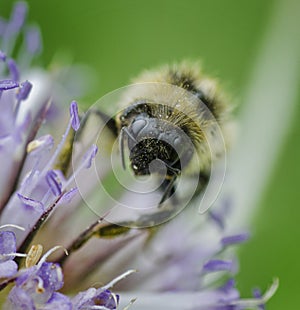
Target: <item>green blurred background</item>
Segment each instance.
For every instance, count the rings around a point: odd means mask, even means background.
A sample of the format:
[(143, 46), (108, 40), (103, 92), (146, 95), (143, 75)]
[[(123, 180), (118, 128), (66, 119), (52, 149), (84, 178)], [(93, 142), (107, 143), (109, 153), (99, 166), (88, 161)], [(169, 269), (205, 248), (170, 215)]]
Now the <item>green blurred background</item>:
[[(219, 78), (238, 103), (242, 102), (249, 76), (262, 41), (265, 28), (271, 16), (275, 1), (271, 0), (217, 0), (190, 0), (184, 1), (168, 0), (162, 1), (114, 0), (110, 1), (92, 0), (83, 1), (77, 0), (54, 0), (48, 1), (30, 0), (29, 20), (38, 23), (42, 31), (44, 48), (41, 60), (45, 65), (49, 64), (57, 53), (66, 53), (71, 56), (74, 63), (82, 63), (92, 67), (98, 79), (84, 101), (91, 104), (102, 95), (126, 84), (143, 69), (184, 59), (201, 60), (206, 71)], [(298, 181), (299, 173), (300, 144), (296, 143), (300, 135), (300, 126), (297, 121), (300, 116), (299, 104), (286, 140), (283, 145), (273, 172), (260, 203), (259, 211), (253, 224), (253, 239), (240, 248), (240, 271), (237, 284), (243, 296), (249, 296), (253, 287), (260, 286), (264, 291), (274, 276), (280, 277), (280, 289), (268, 304), (268, 309), (298, 309), (298, 298), (300, 271), (299, 265), (300, 251), (299, 245), (300, 229), (300, 217)], [(1, 14), (8, 17), (13, 1), (1, 0)]]

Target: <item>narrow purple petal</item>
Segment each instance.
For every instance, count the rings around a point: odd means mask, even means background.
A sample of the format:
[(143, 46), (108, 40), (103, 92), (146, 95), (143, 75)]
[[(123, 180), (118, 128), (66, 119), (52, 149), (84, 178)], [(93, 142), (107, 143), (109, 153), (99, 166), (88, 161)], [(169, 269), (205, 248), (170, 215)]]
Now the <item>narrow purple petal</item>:
[(239, 234), (225, 237), (221, 239), (221, 242), (223, 246), (225, 246), (229, 245), (242, 243), (248, 240), (249, 238), (249, 234), (247, 233), (241, 233), (243, 234)]
[(17, 99), (20, 100), (25, 100), (27, 99), (30, 92), (32, 88), (32, 84), (28, 81), (24, 81), (26, 82), (21, 83), (19, 90), (19, 92), (17, 94)]
[(225, 271), (231, 271), (233, 268), (233, 262), (231, 261), (219, 260), (215, 259), (217, 260), (211, 260), (204, 264), (203, 269), (204, 271), (208, 272)]
[[(253, 296), (253, 297), (257, 298), (261, 298), (262, 296), (261, 290), (259, 288), (255, 288), (255, 290), (254, 288), (252, 292)], [(263, 304), (258, 306), (260, 308), (258, 309), (265, 310), (265, 306)]]
[(70, 105), (70, 113), (72, 124), (72, 128), (76, 131), (78, 130), (80, 126), (80, 122), (78, 112), (78, 106), (76, 102), (74, 101), (72, 101)]
[(20, 73), (18, 68), (17, 65), (13, 59), (8, 59), (7, 62), (8, 67), (11, 77), (14, 81), (19, 81), (20, 77)]
[(8, 79), (6, 80), (4, 80), (0, 81), (0, 90), (7, 90), (12, 89), (18, 87), (19, 87), (19, 83), (14, 80)]
[[(22, 271), (18, 276), (15, 282), (16, 286), (12, 290), (13, 293), (9, 295), (9, 299), (13, 306), (9, 309), (45, 309), (49, 310), (64, 309), (69, 310), (71, 307), (64, 307), (71, 304), (69, 299), (60, 294), (56, 295), (56, 291), (62, 288), (63, 284), (63, 275), (61, 267), (57, 264), (48, 262), (43, 262), (42, 264), (33, 266)], [(30, 304), (32, 308), (24, 307), (19, 307), (23, 304), (24, 305)]]
[(10, 260), (2, 263), (0, 263), (0, 278), (3, 278), (10, 277), (16, 274), (18, 267), (17, 263), (12, 260)]
[(85, 168), (90, 168), (92, 163), (92, 161), (96, 155), (98, 150), (98, 147), (96, 145), (92, 145), (88, 151), (86, 153), (84, 157), (84, 162), (86, 162)]
[(26, 47), (29, 53), (33, 55), (39, 54), (42, 48), (41, 41), (41, 35), (39, 29), (36, 27), (29, 27), (26, 33), (25, 39), (26, 41)]
[(262, 296), (261, 290), (258, 288), (254, 288), (252, 292), (253, 297), (257, 298), (261, 298)]
[(9, 260), (11, 260), (15, 257), (13, 256), (2, 256), (1, 258), (1, 254), (8, 254), (15, 253), (16, 251), (16, 238), (14, 233), (10, 231), (3, 231), (1, 232), (0, 233), (0, 262), (3, 262)]
[(73, 198), (78, 192), (78, 188), (76, 187), (75, 187), (63, 194), (62, 198), (60, 199), (60, 203), (70, 203)]
[(61, 193), (62, 185), (58, 178), (57, 174), (52, 170), (51, 170), (47, 172), (46, 176), (46, 180), (52, 192), (55, 196), (59, 196)]
[(13, 31), (13, 32), (17, 32), (20, 30), (24, 23), (26, 18), (27, 12), (27, 4), (24, 2), (18, 2), (14, 7), (10, 20), (10, 26)]
[(37, 211), (44, 211), (44, 204), (43, 206), (42, 202), (32, 199), (23, 195), (19, 193), (18, 192), (18, 197), (24, 205), (25, 205), (32, 208)]
[(2, 51), (0, 49), (0, 60), (5, 61), (6, 61), (6, 54)]
[[(231, 278), (222, 286), (218, 289), (218, 291), (224, 293), (220, 296), (219, 301), (220, 302), (224, 304), (224, 305), (224, 307), (220, 308), (225, 310), (226, 309), (231, 310), (235, 309), (237, 310), (241, 308), (239, 308), (234, 307), (234, 308), (228, 305), (232, 302), (238, 300), (240, 297), (240, 295), (238, 291), (235, 287), (235, 283), (234, 279)], [(225, 306), (226, 305), (227, 305), (229, 306)]]
[(234, 289), (235, 285), (235, 280), (231, 278), (231, 279), (228, 280), (220, 289), (226, 293), (232, 291), (230, 290)]

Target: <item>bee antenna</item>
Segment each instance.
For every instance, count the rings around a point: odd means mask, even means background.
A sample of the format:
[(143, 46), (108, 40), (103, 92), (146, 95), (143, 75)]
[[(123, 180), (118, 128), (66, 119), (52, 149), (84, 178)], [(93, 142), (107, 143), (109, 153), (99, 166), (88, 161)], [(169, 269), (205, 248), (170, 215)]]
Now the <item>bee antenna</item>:
[[(164, 163), (168, 169), (169, 170), (175, 175), (175, 180), (177, 176), (181, 174), (181, 170), (177, 168), (174, 168), (174, 167), (170, 165), (165, 162)], [(176, 163), (178, 160), (175, 162)]]

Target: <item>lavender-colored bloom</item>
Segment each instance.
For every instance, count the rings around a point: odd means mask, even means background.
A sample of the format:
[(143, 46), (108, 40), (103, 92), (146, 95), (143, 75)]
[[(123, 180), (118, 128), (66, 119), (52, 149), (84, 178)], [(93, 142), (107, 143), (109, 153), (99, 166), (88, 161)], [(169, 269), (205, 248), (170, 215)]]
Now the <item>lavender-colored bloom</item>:
[(63, 286), (63, 275), (60, 266), (52, 263), (45, 262), (40, 265), (37, 265), (27, 269), (24, 273), (21, 272), (16, 281), (16, 285), (10, 292), (8, 298), (7, 309), (21, 309), (26, 305), (28, 305), (26, 309), (54, 309), (55, 305), (62, 309), (72, 309), (70, 300), (67, 297), (55, 292)]
[[(56, 207), (70, 203), (78, 193), (74, 183), (74, 175), (66, 176), (60, 169), (60, 155), (71, 151), (66, 148), (73, 127), (76, 132), (80, 125), (77, 103), (73, 100), (70, 106), (70, 119), (62, 138), (53, 153), (54, 141), (52, 136), (48, 134), (39, 137), (39, 130), (42, 123), (46, 121), (52, 85), (47, 85), (50, 79), (44, 78), (46, 73), (39, 73), (39, 82), (43, 82), (44, 91), (34, 82), (36, 78), (29, 79), (22, 82), (22, 74), (14, 60), (7, 57), (5, 52), (9, 51), (14, 40), (24, 22), (26, 11), (26, 5), (18, 2), (10, 21), (5, 25), (6, 29), (3, 33), (3, 44), (4, 50), (1, 54), (1, 60), (6, 65), (9, 76), (1, 76), (0, 83), (0, 105), (2, 109), (0, 131), (0, 158), (2, 162), (0, 176), (1, 215), (0, 219), (1, 227), (11, 226), (11, 231), (0, 231), (0, 266), (1, 290), (10, 282), (15, 283), (8, 296), (4, 309), (75, 309), (68, 297), (56, 291), (63, 287), (63, 274), (60, 264), (45, 261), (52, 251), (44, 255), (42, 259), (35, 257), (29, 260), (39, 263), (18, 270), (18, 265), (14, 258), (26, 256), (30, 242), (37, 234), (41, 226)], [(90, 289), (96, 293), (87, 300), (87, 294), (81, 293), (85, 298), (85, 303), (100, 309), (98, 305), (103, 305), (103, 309), (116, 309), (119, 298), (107, 289)], [(27, 40), (28, 62), (32, 59), (29, 54), (36, 54), (39, 49), (39, 40), (36, 29), (26, 33)], [(89, 167), (97, 152), (97, 146), (92, 146), (86, 156), (81, 160), (82, 164), (74, 170), (74, 174), (79, 174), (81, 169)], [(86, 309), (83, 303), (78, 309)], [(17, 224), (25, 228), (19, 230)]]
[[(232, 255), (226, 256), (226, 248), (247, 240), (248, 234), (228, 234), (226, 220), (229, 210), (226, 202), (202, 217), (195, 216), (193, 208), (187, 209), (169, 223), (162, 225), (154, 235), (147, 229), (137, 230), (112, 224), (106, 221), (107, 210), (99, 203), (103, 217), (99, 217), (82, 206), (75, 178), (85, 181), (86, 192), (91, 192), (95, 181), (89, 169), (94, 161), (99, 160), (104, 165), (103, 159), (96, 156), (99, 148), (95, 145), (86, 145), (73, 137), (80, 126), (77, 102), (72, 101), (69, 110), (69, 120), (64, 130), (55, 124), (55, 130), (62, 138), (56, 144), (54, 138), (40, 130), (41, 124), (55, 122), (54, 118), (48, 118), (53, 92), (57, 96), (54, 83), (45, 72), (39, 71), (37, 79), (30, 70), (30, 59), (41, 50), (38, 30), (31, 28), (25, 34), (27, 47), (22, 58), (29, 60), (18, 69), (16, 62), (8, 57), (15, 39), (24, 24), (26, 13), (26, 3), (17, 4), (11, 20), (0, 25), (4, 50), (0, 54), (0, 58), (7, 69), (8, 75), (0, 77), (0, 162), (0, 224), (13, 224), (23, 226), (24, 231), (0, 231), (0, 278), (5, 278), (0, 284), (1, 289), (13, 281), (14, 285), (7, 298), (6, 309), (79, 309), (118, 309), (123, 297), (130, 296), (129, 300), (123, 299), (125, 309), (133, 303), (133, 297), (138, 296), (137, 304), (143, 309), (246, 309), (249, 304), (261, 307), (273, 293), (274, 289), (266, 296), (254, 295), (254, 299), (246, 301), (242, 300), (232, 278), (238, 270), (236, 258)], [(16, 257), (26, 256), (33, 240), (40, 240), (50, 249), (58, 245), (69, 249), (69, 256), (64, 255), (53, 258), (56, 263), (46, 261), (53, 250), (40, 257), (35, 257), (33, 267), (19, 268)], [(131, 273), (132, 267), (140, 271), (117, 284), (120, 294), (114, 294), (111, 287)], [(64, 286), (65, 291), (83, 290), (72, 298), (58, 292)], [(90, 283), (102, 283), (115, 278), (108, 286), (87, 289)], [(218, 281), (225, 275), (230, 279), (221, 286)], [(108, 243), (105, 237), (119, 236)], [(69, 167), (73, 159), (73, 172)], [(139, 198), (142, 206), (144, 198)]]

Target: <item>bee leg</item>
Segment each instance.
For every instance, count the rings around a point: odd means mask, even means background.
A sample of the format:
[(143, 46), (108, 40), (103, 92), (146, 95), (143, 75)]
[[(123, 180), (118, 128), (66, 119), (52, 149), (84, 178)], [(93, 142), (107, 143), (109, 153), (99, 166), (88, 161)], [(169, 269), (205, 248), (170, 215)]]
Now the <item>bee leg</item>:
[(96, 109), (92, 109), (88, 111), (92, 111), (89, 113), (94, 113), (104, 122), (106, 127), (117, 137), (119, 132), (118, 129), (115, 119), (110, 117), (110, 116), (106, 114), (100, 110)]
[(193, 200), (203, 192), (203, 191), (206, 187), (209, 181), (210, 177), (210, 173), (208, 172), (202, 172), (200, 174), (193, 176), (197, 178), (198, 178), (198, 184), (194, 193), (192, 199)]
[(176, 204), (178, 201), (175, 194), (175, 185), (176, 177), (178, 176), (174, 176), (170, 179), (165, 179), (161, 185), (160, 189), (163, 191), (163, 195), (159, 203), (159, 207), (161, 207), (164, 202), (169, 198), (171, 197), (173, 203)]
[(76, 140), (80, 140), (82, 138), (84, 139), (85, 132), (90, 130), (89, 129), (89, 128), (93, 127), (95, 123), (98, 124), (102, 124), (106, 126), (116, 139), (117, 135), (118, 137), (118, 128), (115, 120), (108, 115), (101, 111), (97, 109), (89, 109), (81, 119), (80, 122), (80, 127), (76, 134)]

